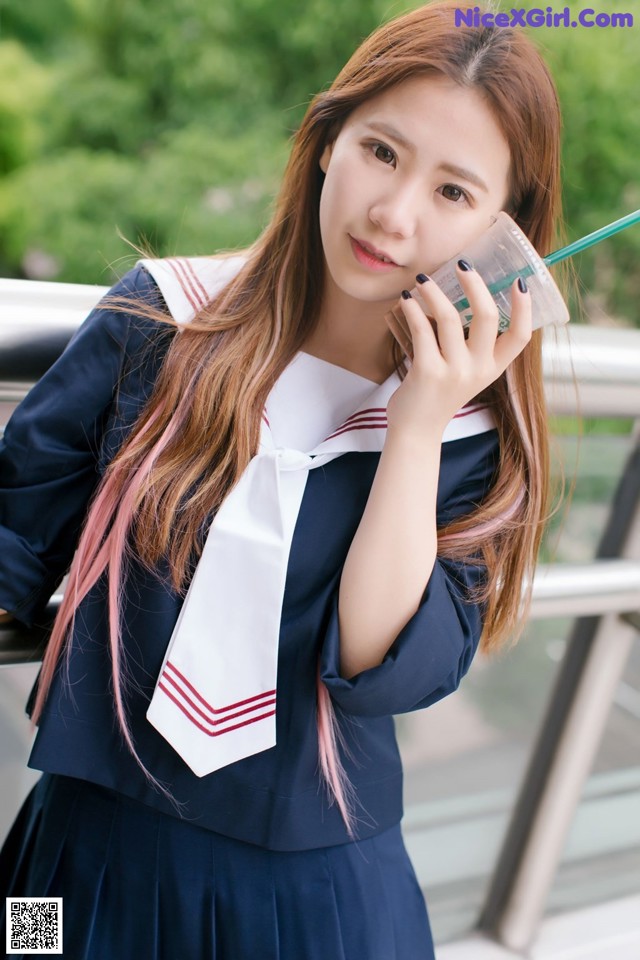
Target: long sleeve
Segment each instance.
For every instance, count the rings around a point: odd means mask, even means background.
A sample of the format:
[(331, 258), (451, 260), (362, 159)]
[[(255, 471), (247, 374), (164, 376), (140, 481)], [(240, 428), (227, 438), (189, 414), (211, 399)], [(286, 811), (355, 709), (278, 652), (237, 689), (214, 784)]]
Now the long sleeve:
[[(485, 575), (482, 565), (462, 564), (438, 558), (416, 612), (397, 637), (380, 665), (364, 671), (347, 680), (339, 676), (340, 644), (337, 591), (332, 600), (328, 614), (320, 665), (322, 679), (334, 700), (345, 713), (372, 717), (397, 714), (426, 707), (454, 691), (469, 668), (476, 651), (482, 630), (482, 611), (479, 605), (469, 601), (469, 591)], [(443, 444), (438, 496), (437, 520), (439, 525), (470, 511), (486, 496), (495, 475), (498, 453), (497, 431)]]
[[(127, 355), (137, 351), (147, 336), (144, 320), (133, 322), (131, 313), (108, 309), (98, 304), (74, 335), (63, 353), (29, 393), (12, 415), (0, 444), (0, 605), (29, 625), (69, 567), (88, 503), (100, 479), (101, 453), (111, 411), (120, 400), (120, 388)], [(158, 291), (145, 270), (137, 267), (110, 291), (109, 296), (146, 298)]]

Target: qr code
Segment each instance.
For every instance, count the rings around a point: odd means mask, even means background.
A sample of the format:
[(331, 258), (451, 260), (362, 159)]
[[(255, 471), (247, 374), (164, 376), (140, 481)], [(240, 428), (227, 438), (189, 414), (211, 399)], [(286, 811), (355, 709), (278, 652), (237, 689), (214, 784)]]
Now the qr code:
[(9, 897), (6, 901), (7, 931), (6, 936), (6, 955), (25, 954), (62, 954), (62, 898), (25, 897), (21, 898)]

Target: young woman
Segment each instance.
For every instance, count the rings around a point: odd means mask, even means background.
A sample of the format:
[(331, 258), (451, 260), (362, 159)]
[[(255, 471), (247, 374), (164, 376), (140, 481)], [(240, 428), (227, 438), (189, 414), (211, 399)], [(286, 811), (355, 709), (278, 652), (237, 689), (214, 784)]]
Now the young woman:
[[(3, 895), (64, 897), (64, 950), (73, 959), (214, 960), (429, 960), (434, 954), (426, 908), (400, 834), (402, 775), (391, 715), (428, 706), (455, 690), (479, 646), (489, 652), (515, 636), (524, 616), (523, 587), (534, 566), (547, 504), (547, 439), (539, 332), (532, 333), (527, 285), (513, 285), (511, 328), (499, 336), (497, 310), (474, 265), (459, 261), (458, 275), (475, 314), (467, 338), (454, 308), (427, 275), (486, 229), (498, 210), (510, 212), (542, 254), (549, 250), (559, 209), (559, 112), (553, 82), (533, 45), (517, 30), (455, 27), (453, 4), (425, 6), (382, 27), (360, 46), (329, 90), (313, 100), (297, 134), (271, 223), (250, 249), (230, 257), (142, 261), (92, 313), (58, 361), (16, 411), (6, 431), (1, 454), (0, 605), (24, 623), (32, 622), (71, 562), (69, 581), (29, 710), (39, 728), (29, 765), (45, 772), (20, 813), (2, 854)], [(408, 291), (418, 284), (429, 318)]]

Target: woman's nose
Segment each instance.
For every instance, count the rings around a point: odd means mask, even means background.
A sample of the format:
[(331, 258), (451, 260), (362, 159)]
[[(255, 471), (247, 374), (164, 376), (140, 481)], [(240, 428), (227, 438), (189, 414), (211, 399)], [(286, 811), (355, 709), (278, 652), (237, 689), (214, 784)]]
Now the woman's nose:
[(370, 206), (369, 215), (371, 221), (385, 233), (394, 234), (403, 238), (410, 238), (416, 233), (420, 212), (421, 202), (425, 199), (419, 197), (417, 189), (410, 184), (406, 184), (402, 189), (396, 189), (379, 198)]

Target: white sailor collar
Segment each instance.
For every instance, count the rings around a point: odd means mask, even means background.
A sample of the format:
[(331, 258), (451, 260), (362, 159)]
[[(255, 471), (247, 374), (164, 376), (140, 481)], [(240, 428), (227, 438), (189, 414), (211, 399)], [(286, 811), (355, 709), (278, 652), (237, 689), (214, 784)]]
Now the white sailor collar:
[[(259, 449), (215, 516), (165, 656), (146, 717), (200, 777), (233, 762), (274, 746), (279, 629), (288, 561), (294, 531), (309, 472), (348, 452), (381, 452), (386, 438), (388, 401), (402, 381), (395, 372), (380, 386), (307, 354), (298, 354), (274, 386), (263, 413)], [(206, 258), (141, 261), (157, 283), (171, 313), (178, 322), (187, 323), (242, 269), (243, 257), (223, 259)], [(495, 427), (490, 409), (476, 402), (461, 409), (444, 430), (443, 442), (482, 433)], [(302, 449), (290, 443), (296, 436), (291, 414), (312, 424)], [(304, 391), (300, 379), (305, 367), (313, 368), (313, 378), (304, 378)]]

